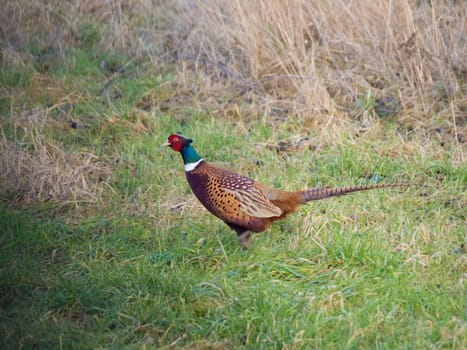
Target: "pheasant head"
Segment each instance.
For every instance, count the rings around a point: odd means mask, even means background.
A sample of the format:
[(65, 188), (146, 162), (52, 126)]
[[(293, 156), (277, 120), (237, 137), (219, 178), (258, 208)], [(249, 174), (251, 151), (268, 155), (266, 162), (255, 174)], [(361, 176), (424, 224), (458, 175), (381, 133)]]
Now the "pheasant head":
[(175, 151), (180, 153), (182, 157), (185, 166), (185, 170), (188, 171), (195, 168), (203, 160), (198, 154), (191, 144), (192, 144), (193, 140), (185, 137), (180, 134), (173, 134), (168, 137), (168, 141), (161, 146), (168, 146)]

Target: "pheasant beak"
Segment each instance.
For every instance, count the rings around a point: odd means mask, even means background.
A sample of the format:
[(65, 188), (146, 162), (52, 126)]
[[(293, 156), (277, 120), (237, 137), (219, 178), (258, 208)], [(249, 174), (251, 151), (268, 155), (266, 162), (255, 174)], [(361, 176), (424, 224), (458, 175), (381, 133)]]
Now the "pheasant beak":
[(170, 142), (166, 142), (162, 144), (161, 147), (171, 146), (171, 143)]

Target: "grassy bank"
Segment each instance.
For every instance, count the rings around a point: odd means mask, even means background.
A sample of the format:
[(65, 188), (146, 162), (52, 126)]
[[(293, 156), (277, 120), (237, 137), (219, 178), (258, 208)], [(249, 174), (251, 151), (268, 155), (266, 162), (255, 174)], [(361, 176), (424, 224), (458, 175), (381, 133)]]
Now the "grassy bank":
[[(365, 3), (357, 10), (343, 0), (330, 10), (324, 2), (270, 2), (269, 7), (231, 2), (220, 8), (208, 1), (160, 3), (118, 1), (104, 5), (95, 2), (27, 4), (20, 1), (6, 5), (3, 13), (1, 85), (0, 184), (0, 343), (2, 348), (174, 348), (194, 349), (253, 348), (317, 349), (356, 348), (456, 349), (466, 347), (465, 248), (465, 219), (467, 171), (464, 155), (466, 92), (465, 46), (465, 5), (448, 2), (397, 2), (397, 10), (380, 1)], [(380, 190), (308, 204), (263, 234), (254, 236), (249, 250), (242, 251), (233, 232), (201, 206), (188, 189), (179, 155), (159, 146), (175, 130), (193, 138), (198, 152), (206, 159), (275, 187), (286, 189), (381, 182), (410, 182), (408, 190)]]

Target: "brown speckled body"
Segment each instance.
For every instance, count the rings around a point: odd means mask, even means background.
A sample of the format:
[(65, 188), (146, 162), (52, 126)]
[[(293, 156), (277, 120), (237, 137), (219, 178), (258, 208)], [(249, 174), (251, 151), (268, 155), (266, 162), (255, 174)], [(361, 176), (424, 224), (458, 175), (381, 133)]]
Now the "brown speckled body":
[[(299, 198), (298, 194), (293, 192), (285, 192), (267, 188), (261, 185), (249, 178), (207, 163), (202, 161), (196, 169), (186, 173), (187, 180), (191, 187), (193, 192), (200, 201), (210, 212), (224, 221), (239, 234), (249, 230), (256, 232), (260, 232), (265, 230), (269, 224), (276, 220), (283, 218), (287, 213), (294, 210), (298, 204)], [(248, 215), (249, 210), (245, 204), (239, 201), (239, 197), (245, 199), (250, 199), (250, 203), (254, 202), (256, 212), (265, 217)], [(282, 204), (285, 210), (273, 203)], [(286, 197), (291, 197), (288, 201)], [(266, 204), (270, 201), (270, 205)]]

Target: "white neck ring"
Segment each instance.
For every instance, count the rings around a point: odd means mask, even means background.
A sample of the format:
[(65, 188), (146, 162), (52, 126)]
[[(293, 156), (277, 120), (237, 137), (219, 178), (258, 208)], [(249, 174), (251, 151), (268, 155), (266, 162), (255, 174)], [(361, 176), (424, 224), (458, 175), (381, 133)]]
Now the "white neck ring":
[(199, 164), (204, 160), (202, 159), (201, 159), (196, 162), (192, 162), (190, 163), (184, 164), (184, 168), (186, 172), (188, 172), (192, 171), (197, 168)]

